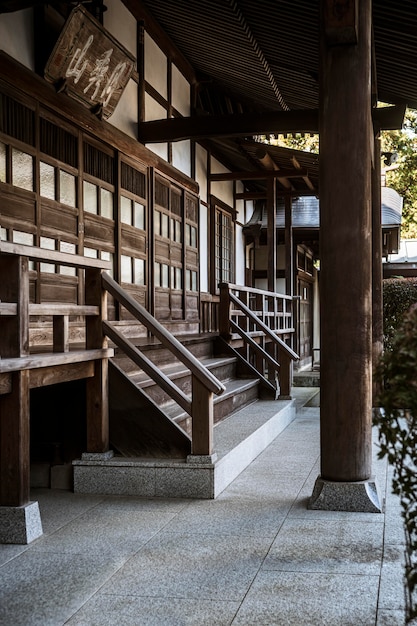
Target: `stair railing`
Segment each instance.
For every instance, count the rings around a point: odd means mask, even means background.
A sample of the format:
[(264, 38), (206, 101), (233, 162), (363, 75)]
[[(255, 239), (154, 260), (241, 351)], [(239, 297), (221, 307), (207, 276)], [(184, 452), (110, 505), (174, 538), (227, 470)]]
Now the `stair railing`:
[(192, 378), (192, 395), (191, 400), (151, 361), (110, 322), (105, 320), (103, 326), (104, 333), (141, 368), (174, 400), (192, 417), (192, 456), (210, 456), (213, 452), (213, 394), (220, 395), (225, 389), (224, 385), (186, 348), (161, 324), (142, 306), (131, 296), (122, 289), (120, 285), (107, 274), (102, 273), (102, 285), (111, 295), (139, 321), (184, 365), (190, 370)]
[(221, 283), (220, 288), (220, 335), (230, 346), (236, 338), (241, 340), (235, 352), (247, 365), (251, 370), (255, 371), (266, 387), (273, 391), (281, 399), (291, 399), (291, 363), (299, 359), (298, 354), (286, 343), (285, 339), (289, 339), (295, 332), (293, 316), (293, 298), (289, 296), (252, 288), (225, 283)]

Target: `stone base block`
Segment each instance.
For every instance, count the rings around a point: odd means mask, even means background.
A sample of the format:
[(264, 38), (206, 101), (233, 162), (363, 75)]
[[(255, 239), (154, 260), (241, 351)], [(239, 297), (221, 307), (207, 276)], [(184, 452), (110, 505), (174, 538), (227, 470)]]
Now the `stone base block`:
[(0, 506), (0, 543), (7, 544), (28, 544), (42, 535), (43, 533), (38, 502), (31, 502), (26, 505), (18, 507)]
[(368, 481), (346, 482), (341, 482), (327, 481), (318, 476), (308, 506), (309, 509), (320, 510), (382, 513), (383, 509), (376, 482), (372, 477)]

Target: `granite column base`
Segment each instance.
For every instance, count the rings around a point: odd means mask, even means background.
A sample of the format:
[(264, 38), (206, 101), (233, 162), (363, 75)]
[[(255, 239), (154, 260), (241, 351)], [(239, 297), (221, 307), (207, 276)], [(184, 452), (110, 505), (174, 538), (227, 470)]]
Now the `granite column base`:
[(38, 502), (32, 502), (18, 507), (4, 506), (0, 506), (0, 543), (7, 544), (28, 544), (42, 535), (43, 532)]
[(377, 485), (373, 477), (366, 481), (348, 482), (338, 482), (325, 480), (318, 476), (307, 509), (319, 510), (381, 513), (383, 508)]

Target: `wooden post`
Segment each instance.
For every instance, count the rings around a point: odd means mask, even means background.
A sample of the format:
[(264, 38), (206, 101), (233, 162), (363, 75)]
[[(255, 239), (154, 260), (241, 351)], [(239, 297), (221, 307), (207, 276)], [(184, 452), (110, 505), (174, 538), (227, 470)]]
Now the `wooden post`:
[[(87, 453), (103, 453), (109, 451), (109, 425), (108, 402), (108, 359), (95, 360), (94, 377), (86, 379), (87, 411)], [(85, 276), (86, 304), (100, 305), (100, 315), (86, 317), (86, 349), (105, 348), (107, 342), (102, 329), (102, 320), (107, 318), (107, 292), (102, 289), (101, 278), (101, 271), (96, 269), (85, 269)]]
[[(371, 142), (373, 145), (371, 114), (371, 0), (360, 0), (357, 22), (358, 43), (334, 45), (326, 40), (323, 24), (321, 42), (320, 145), (320, 208), (321, 216), (320, 233), (321, 279), (321, 478), (326, 481), (351, 482), (369, 480), (371, 473), (371, 336), (372, 309), (371, 294)], [(322, 21), (331, 1), (322, 0)], [(345, 5), (355, 5), (354, 0), (349, 0)]]
[(220, 283), (220, 293), (219, 316), (219, 331), (221, 336), (227, 341), (230, 339), (230, 309), (231, 307), (229, 299), (229, 287), (227, 283)]
[(213, 414), (213, 393), (206, 388), (198, 379), (195, 375), (192, 375), (192, 456), (208, 456), (213, 454), (213, 425), (214, 421)]
[(285, 274), (286, 295), (293, 295), (293, 254), (293, 240), (292, 217), (292, 199), (289, 195), (285, 197)]
[(280, 387), (279, 398), (281, 400), (286, 400), (291, 399), (291, 369), (292, 363), (290, 358), (288, 354), (282, 349), (278, 349), (278, 358), (280, 366), (279, 375), (279, 383)]
[(276, 292), (277, 259), (277, 247), (276, 224), (276, 178), (269, 178), (267, 181), (267, 244), (268, 248), (267, 252), (268, 256), (268, 277), (267, 282), (269, 291)]
[[(12, 373), (11, 393), (0, 395), (0, 506), (21, 506), (29, 503), (30, 469), (29, 425), (30, 421), (29, 398), (29, 370)], [(0, 273), (2, 277), (0, 284), (0, 300), (17, 303), (17, 316), (1, 317), (0, 344), (0, 354), (1, 358), (26, 356), (29, 351), (28, 341), (29, 317), (29, 279), (27, 258), (3, 255), (0, 259)]]
[[(373, 320), (372, 329), (372, 353), (373, 369), (382, 355), (383, 347), (383, 277), (382, 254), (382, 230), (381, 207), (381, 151), (379, 136), (375, 138), (374, 159), (374, 166), (372, 172), (372, 279), (372, 316)], [(374, 380), (372, 389), (373, 393), (373, 406), (375, 406), (377, 397), (379, 392), (377, 385)]]

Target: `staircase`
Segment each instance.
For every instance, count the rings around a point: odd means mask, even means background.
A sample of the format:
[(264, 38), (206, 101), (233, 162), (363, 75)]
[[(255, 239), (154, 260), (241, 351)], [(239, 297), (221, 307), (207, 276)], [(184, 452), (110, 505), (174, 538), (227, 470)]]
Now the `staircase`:
[[(121, 454), (125, 456), (139, 455), (145, 457), (185, 457), (191, 452), (188, 445), (178, 445), (174, 451), (172, 443), (175, 429), (164, 429), (169, 439), (163, 441), (162, 425), (167, 419), (182, 430), (188, 437), (192, 437), (191, 424), (191, 417), (149, 376), (120, 351), (116, 349), (110, 372), (110, 436), (112, 446)], [(228, 355), (219, 346), (218, 339), (212, 336), (200, 337), (181, 337), (181, 343), (193, 354), (197, 357), (202, 366), (210, 370), (215, 377), (223, 383), (225, 390), (222, 394), (214, 397), (214, 423), (217, 424), (238, 410), (255, 402), (260, 396), (260, 380), (244, 372), (236, 357)], [(190, 371), (159, 343), (142, 339), (131, 341), (171, 380), (187, 395), (191, 394), (192, 381)], [(138, 425), (131, 420), (133, 397), (124, 415), (120, 405), (120, 397), (126, 398), (129, 386), (131, 395), (136, 397), (137, 408), (141, 413), (141, 422), (145, 419), (146, 412), (152, 412), (153, 432), (152, 438), (143, 437), (138, 440)], [(126, 384), (122, 394), (120, 389), (123, 375), (128, 377), (131, 385)], [(156, 416), (156, 412), (160, 413), (160, 420)]]

